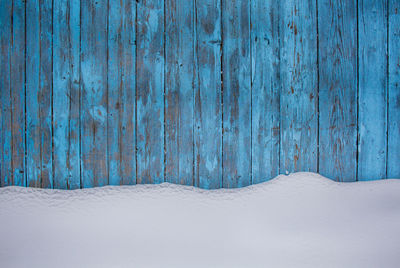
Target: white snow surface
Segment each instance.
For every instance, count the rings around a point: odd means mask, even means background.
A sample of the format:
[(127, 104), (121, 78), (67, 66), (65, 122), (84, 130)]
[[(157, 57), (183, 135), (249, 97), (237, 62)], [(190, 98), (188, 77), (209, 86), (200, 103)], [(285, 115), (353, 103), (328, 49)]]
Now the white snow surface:
[(400, 267), (400, 180), (393, 179), (367, 182), (337, 183), (314, 173), (296, 173), (288, 176), (282, 175), (268, 182), (239, 189), (202, 190), (197, 188), (164, 183), (159, 185), (114, 186), (69, 191), (11, 187), (0, 188), (0, 267), (203, 267)]

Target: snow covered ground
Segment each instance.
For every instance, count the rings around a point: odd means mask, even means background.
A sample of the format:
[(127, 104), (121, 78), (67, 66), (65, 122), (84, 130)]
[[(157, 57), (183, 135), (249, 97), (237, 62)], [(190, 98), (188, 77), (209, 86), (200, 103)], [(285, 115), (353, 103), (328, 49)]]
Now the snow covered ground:
[(108, 187), (69, 191), (49, 190), (14, 187), (0, 188), (0, 267), (312, 267), (400, 267), (400, 180), (390, 180), (350, 183), (337, 183), (313, 173), (296, 173), (288, 176), (282, 175), (271, 181), (241, 189), (208, 191), (195, 188), (169, 184)]

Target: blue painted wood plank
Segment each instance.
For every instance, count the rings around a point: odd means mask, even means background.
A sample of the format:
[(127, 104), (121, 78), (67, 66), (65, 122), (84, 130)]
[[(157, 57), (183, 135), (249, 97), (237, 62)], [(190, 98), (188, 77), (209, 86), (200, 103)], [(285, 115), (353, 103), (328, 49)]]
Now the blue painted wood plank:
[(11, 140), (12, 152), (12, 172), (11, 185), (26, 186), (25, 153), (25, 88), (25, 7), (25, 0), (13, 0), (12, 17), (12, 29), (11, 52), (11, 97), (12, 111), (11, 124), (12, 136)]
[(81, 104), (81, 154), (82, 176), (82, 187), (102, 186), (108, 183), (107, 141), (107, 64), (107, 1), (103, 0), (90, 0), (81, 2)]
[(387, 48), (387, 5), (385, 1), (360, 0), (358, 4), (359, 44), (359, 121), (359, 147), (358, 180), (368, 180), (386, 178), (386, 145), (387, 139), (386, 135), (387, 127), (387, 60), (386, 56)]
[(109, 2), (109, 14), (108, 53), (109, 57), (108, 64), (108, 110), (109, 114), (108, 125), (109, 184), (114, 185), (127, 185), (136, 183), (135, 140), (135, 64), (136, 39), (135, 34), (136, 1), (125, 0), (121, 1), (113, 0)]
[(396, 0), (389, 0), (389, 45), (389, 69), (388, 108), (388, 148), (387, 171), (387, 178), (400, 178), (400, 2)]
[(223, 187), (227, 188), (242, 187), (251, 184), (251, 69), (250, 46), (250, 2), (246, 0), (222, 0), (223, 13), (222, 17), (223, 29), (223, 57), (222, 62), (223, 68)]
[(54, 188), (61, 189), (75, 189), (80, 188), (80, 151), (79, 147), (80, 141), (79, 128), (80, 78), (79, 62), (80, 46), (80, 0), (61, 0), (59, 1), (54, 1), (53, 20), (53, 101), (54, 131)]
[(194, 9), (194, 1), (190, 0), (166, 0), (165, 5), (165, 22), (166, 20), (165, 30), (166, 38), (165, 42), (166, 71), (165, 76), (166, 112), (165, 116), (166, 162), (166, 181), (176, 183), (187, 185), (193, 185), (193, 122), (194, 90), (193, 86), (194, 76), (194, 25), (193, 21)]
[(52, 0), (41, 1), (40, 0), (26, 2), (27, 21), (26, 25), (27, 29), (26, 36), (26, 93), (28, 97), (26, 101), (27, 151), (27, 186), (33, 187), (52, 188), (53, 181), (52, 162), (52, 113), (51, 109), (52, 87)]
[(195, 62), (196, 66), (195, 77), (195, 105), (194, 112), (195, 120), (194, 137), (195, 171), (195, 178), (194, 182), (195, 186), (208, 189), (222, 188), (222, 114), (221, 91), (221, 11), (220, 0), (207, 0), (198, 2), (195, 8), (196, 12), (195, 39)]
[(160, 183), (164, 181), (164, 35), (164, 0), (145, 0), (137, 2), (137, 59), (136, 63), (137, 79), (137, 183)]
[(357, 166), (356, 158), (357, 146), (357, 5), (355, 0), (343, 2), (335, 2), (327, 0), (320, 0), (318, 4), (319, 60), (319, 151), (319, 172), (326, 177), (339, 181), (355, 181)]
[(282, 87), (280, 102), (281, 131), (280, 168), (281, 173), (289, 172), (306, 171), (317, 172), (317, 164), (318, 117), (317, 108), (317, 52), (316, 11), (316, 2), (303, 0), (290, 0), (281, 3), (281, 14), (282, 20), (280, 29), (281, 37), (281, 64), (280, 62)]
[(41, 124), (39, 116), (40, 108), (39, 102), (41, 95), (39, 91), (40, 75), (40, 63), (41, 57), (40, 32), (40, 13), (39, 0), (29, 1), (26, 3), (27, 21), (26, 25), (27, 29), (26, 36), (26, 93), (29, 97), (26, 101), (26, 113), (27, 127), (26, 131), (27, 139), (27, 186), (34, 187), (41, 187), (41, 141), (40, 137), (41, 133)]
[(280, 109), (279, 111), (280, 89), (279, 64), (279, 3), (275, 1), (253, 0), (251, 8), (251, 20), (252, 30), (251, 39), (252, 89), (252, 184), (259, 183), (276, 177), (279, 173)]
[(1, 130), (0, 137), (0, 156), (1, 154), (0, 163), (0, 187), (12, 185), (12, 152), (11, 143), (12, 139), (11, 116), (12, 111), (11, 100), (11, 67), (10, 63), (11, 59), (11, 41), (12, 39), (11, 34), (12, 22), (11, 18), (12, 12), (12, 1), (6, 0), (1, 0), (0, 3), (0, 75), (0, 104), (1, 102), (0, 117)]

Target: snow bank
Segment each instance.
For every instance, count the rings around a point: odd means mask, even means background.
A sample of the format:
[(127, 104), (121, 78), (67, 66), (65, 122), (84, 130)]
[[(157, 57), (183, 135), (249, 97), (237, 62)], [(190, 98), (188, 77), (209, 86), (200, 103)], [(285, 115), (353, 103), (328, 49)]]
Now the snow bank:
[(271, 181), (241, 189), (208, 191), (195, 188), (169, 184), (108, 187), (69, 191), (52, 190), (12, 187), (0, 188), (0, 267), (400, 267), (400, 180), (390, 180), (350, 183), (337, 183), (313, 173), (297, 173), (286, 176), (280, 176)]

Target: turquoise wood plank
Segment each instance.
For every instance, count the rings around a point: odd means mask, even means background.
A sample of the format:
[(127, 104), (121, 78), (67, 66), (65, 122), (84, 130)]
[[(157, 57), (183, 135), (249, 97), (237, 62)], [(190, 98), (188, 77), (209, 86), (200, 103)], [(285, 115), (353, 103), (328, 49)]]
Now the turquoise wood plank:
[(250, 46), (250, 2), (246, 0), (222, 0), (223, 13), (222, 17), (223, 29), (223, 60), (222, 58), (223, 70), (223, 187), (227, 188), (242, 187), (251, 184), (251, 69)]
[(75, 189), (80, 188), (80, 151), (79, 147), (80, 141), (79, 125), (80, 83), (79, 55), (80, 51), (80, 0), (61, 0), (59, 1), (54, 1), (53, 20), (53, 105), (54, 127), (54, 188), (60, 189)]
[(12, 29), (11, 52), (11, 99), (12, 111), (11, 124), (12, 136), (11, 140), (12, 152), (12, 161), (11, 165), (12, 169), (11, 185), (26, 186), (25, 153), (26, 146), (25, 139), (25, 22), (25, 0), (14, 0), (12, 10)]
[(135, 55), (136, 48), (135, 31), (136, 2), (128, 0), (119, 1), (115, 0), (109, 1), (109, 14), (108, 53), (109, 57), (108, 62), (108, 110), (109, 114), (108, 123), (109, 184), (114, 185), (132, 184), (136, 183), (135, 140)]
[(251, 39), (252, 89), (252, 183), (259, 183), (275, 177), (279, 174), (280, 118), (279, 102), (280, 96), (279, 57), (279, 3), (275, 1), (253, 0), (251, 7), (251, 20), (252, 30)]
[(164, 27), (164, 2), (161, 0), (146, 0), (137, 2), (137, 60), (136, 64), (137, 80), (137, 183), (160, 183), (164, 181), (164, 43), (163, 39)]
[(166, 181), (176, 183), (187, 185), (193, 185), (193, 124), (194, 90), (193, 86), (194, 82), (194, 25), (193, 21), (194, 9), (194, 1), (190, 0), (166, 0), (165, 5), (165, 22), (166, 20), (165, 30), (166, 38), (165, 42), (166, 71), (165, 76), (166, 112), (165, 116), (166, 162)]
[(387, 178), (400, 178), (400, 2), (396, 0), (389, 0), (389, 45), (389, 70), (388, 107), (388, 148), (387, 171)]
[(41, 137), (40, 106), (39, 101), (41, 98), (40, 85), (41, 42), (40, 33), (40, 13), (39, 0), (35, 0), (26, 2), (27, 21), (26, 25), (27, 29), (26, 36), (26, 93), (29, 97), (26, 101), (26, 113), (27, 127), (26, 131), (27, 141), (27, 186), (34, 187), (41, 187), (41, 152), (42, 150)]
[(319, 172), (326, 177), (339, 181), (355, 181), (357, 168), (356, 156), (357, 148), (357, 8), (356, 1), (335, 2), (327, 0), (320, 0), (318, 4), (319, 60), (319, 161)]
[(81, 154), (82, 176), (82, 187), (104, 186), (108, 183), (107, 141), (107, 122), (108, 118), (107, 109), (107, 17), (107, 1), (103, 0), (90, 0), (86, 1), (81, 1), (81, 104)]
[(205, 0), (207, 1), (196, 2), (195, 49), (195, 62), (196, 66), (195, 79), (196, 84), (195, 91), (195, 105), (194, 112), (195, 120), (194, 137), (195, 171), (195, 178), (194, 182), (195, 186), (208, 189), (222, 188), (222, 114), (221, 91), (221, 11), (220, 0)]
[(52, 97), (52, 0), (42, 1), (37, 0), (26, 2), (27, 21), (26, 44), (27, 49), (26, 54), (26, 93), (28, 97), (26, 101), (26, 124), (27, 128), (26, 132), (27, 140), (27, 186), (33, 187), (52, 188), (53, 183), (52, 160), (52, 111), (51, 109)]
[(381, 179), (386, 177), (386, 153), (387, 139), (386, 135), (387, 127), (387, 61), (386, 57), (387, 47), (387, 8), (386, 1), (359, 0), (358, 6), (359, 42), (359, 121), (359, 147), (358, 180), (364, 180)]
[(318, 124), (317, 101), (318, 97), (317, 86), (317, 44), (316, 11), (316, 1), (294, 0), (281, 2), (281, 18), (282, 18), (280, 30), (281, 36), (281, 60), (280, 64), (281, 72), (282, 89), (280, 99), (281, 134), (280, 165), (280, 169), (281, 173), (289, 172), (306, 171), (317, 172), (317, 144)]
[(11, 116), (12, 112), (11, 99), (11, 67), (10, 63), (11, 59), (11, 31), (12, 23), (11, 19), (12, 11), (12, 1), (6, 0), (0, 0), (0, 76), (0, 101), (1, 105), (0, 114), (0, 122), (1, 126), (0, 141), (0, 187), (12, 185), (12, 152), (11, 143), (12, 139)]

